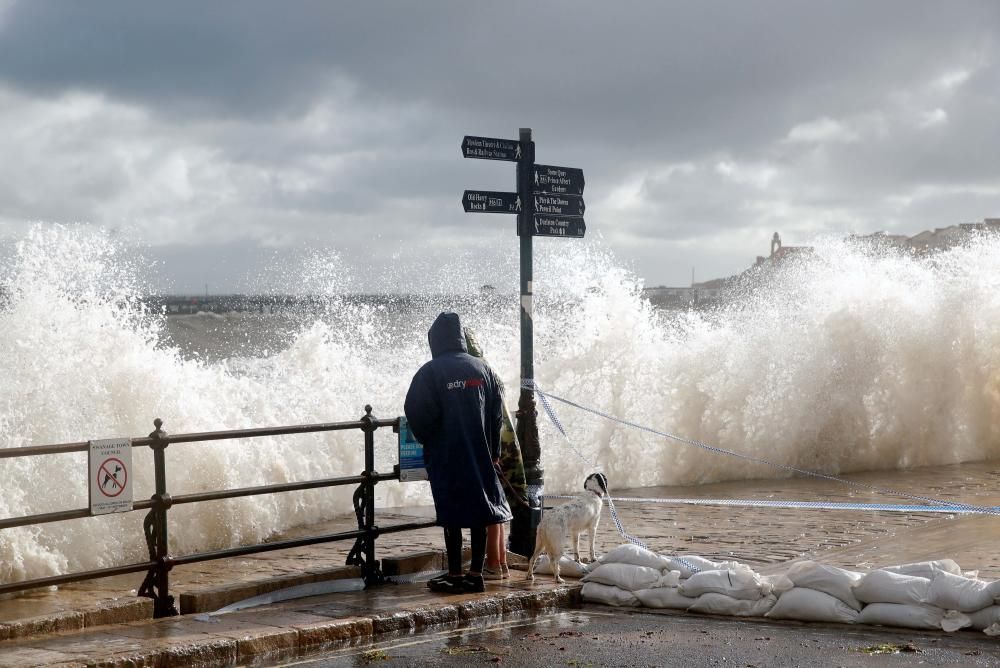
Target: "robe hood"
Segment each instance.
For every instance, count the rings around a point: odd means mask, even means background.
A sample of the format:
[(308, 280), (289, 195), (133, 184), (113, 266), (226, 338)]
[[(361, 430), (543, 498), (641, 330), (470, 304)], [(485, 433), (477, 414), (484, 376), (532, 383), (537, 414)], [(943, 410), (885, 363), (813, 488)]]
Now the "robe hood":
[(450, 352), (467, 352), (466, 341), (458, 314), (451, 312), (442, 312), (437, 316), (428, 333), (428, 340), (431, 351), (434, 358)]

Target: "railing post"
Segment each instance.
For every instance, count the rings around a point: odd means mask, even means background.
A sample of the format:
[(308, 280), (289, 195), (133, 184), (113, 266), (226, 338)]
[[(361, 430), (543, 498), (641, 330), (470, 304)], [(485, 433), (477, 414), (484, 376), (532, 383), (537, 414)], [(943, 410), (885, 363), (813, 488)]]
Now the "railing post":
[(354, 496), (354, 505), (359, 529), (364, 531), (365, 535), (356, 539), (355, 544), (347, 558), (347, 564), (361, 566), (362, 575), (367, 586), (381, 583), (383, 579), (381, 571), (375, 557), (375, 541), (378, 535), (378, 528), (375, 524), (374, 508), (375, 504), (374, 489), (378, 475), (375, 470), (374, 457), (374, 431), (378, 428), (372, 415), (372, 407), (366, 404), (365, 409), (366, 414), (361, 418), (362, 426), (365, 436), (365, 468), (361, 475), (365, 479), (356, 490)]
[(151, 498), (153, 505), (143, 522), (143, 526), (150, 560), (158, 563), (149, 570), (139, 590), (137, 595), (152, 598), (154, 603), (154, 617), (158, 618), (178, 615), (173, 596), (169, 594), (169, 572), (173, 566), (169, 553), (167, 511), (173, 503), (166, 489), (165, 450), (169, 443), (168, 435), (162, 428), (163, 421), (157, 417), (154, 421), (155, 430), (148, 435), (153, 441), (150, 446), (153, 452), (154, 459), (155, 493)]

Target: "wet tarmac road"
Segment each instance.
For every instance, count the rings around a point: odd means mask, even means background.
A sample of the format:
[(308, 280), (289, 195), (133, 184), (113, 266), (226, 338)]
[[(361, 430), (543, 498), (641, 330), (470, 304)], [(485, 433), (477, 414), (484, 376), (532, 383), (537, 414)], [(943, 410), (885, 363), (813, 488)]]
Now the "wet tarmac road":
[(510, 666), (624, 667), (679, 666), (690, 668), (701, 666), (774, 667), (828, 666), (1000, 666), (1000, 642), (979, 632), (927, 633), (881, 628), (751, 621), (664, 612), (623, 610), (587, 605), (581, 609), (514, 621), (500, 622), (438, 632), (404, 636), (377, 643), (360, 645), (324, 656), (280, 664), (284, 666), (343, 666), (360, 667), (505, 665)]

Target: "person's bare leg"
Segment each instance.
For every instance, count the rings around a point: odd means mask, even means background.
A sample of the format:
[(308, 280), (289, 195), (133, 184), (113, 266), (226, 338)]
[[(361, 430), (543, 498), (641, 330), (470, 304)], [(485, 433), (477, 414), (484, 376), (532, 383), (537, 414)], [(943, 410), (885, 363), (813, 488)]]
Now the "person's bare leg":
[(505, 576), (508, 570), (507, 561), (505, 527), (505, 523), (496, 524), (498, 559), (501, 571)]
[(505, 563), (506, 559), (505, 551), (503, 548), (503, 524), (492, 524), (487, 526), (487, 547), (486, 564), (488, 568), (495, 571), (500, 569), (500, 563)]

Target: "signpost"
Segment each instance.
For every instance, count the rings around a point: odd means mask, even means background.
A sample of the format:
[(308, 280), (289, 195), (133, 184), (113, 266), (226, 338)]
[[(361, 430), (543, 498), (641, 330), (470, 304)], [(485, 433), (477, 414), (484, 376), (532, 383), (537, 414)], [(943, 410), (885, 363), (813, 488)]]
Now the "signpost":
[(474, 136), (465, 136), (462, 145), (463, 157), (470, 158), (511, 161), (518, 161), (522, 159), (523, 148), (518, 141)]
[(536, 214), (534, 217), (534, 236), (564, 237), (577, 238), (583, 238), (585, 233), (586, 227), (583, 217), (559, 217), (545, 216)]
[(463, 204), (465, 212), (499, 213), (519, 213), (522, 206), (520, 196), (515, 192), (479, 191), (465, 190), (463, 197)]
[(584, 190), (585, 182), (583, 173), (581, 169), (542, 165), (534, 165), (534, 191), (546, 193), (582, 195)]
[(544, 472), (540, 465), (540, 447), (538, 439), (537, 412), (533, 391), (524, 387), (524, 380), (534, 381), (533, 350), (533, 274), (532, 239), (536, 236), (571, 238), (584, 238), (585, 230), (583, 193), (585, 182), (582, 169), (535, 164), (535, 148), (530, 128), (521, 128), (518, 141), (485, 137), (465, 136), (461, 146), (464, 158), (516, 161), (516, 192), (465, 191), (462, 202), (465, 212), (503, 213), (516, 214), (520, 249), (521, 390), (518, 403), (516, 432), (522, 451), (529, 494), (530, 509), (519, 504), (511, 508), (514, 515), (510, 534), (511, 551), (528, 556), (534, 551), (536, 529), (541, 516), (541, 496), (544, 484)]
[(574, 195), (558, 195), (542, 193), (534, 194), (534, 210), (536, 214), (543, 214), (553, 216), (583, 216), (585, 211), (585, 205), (582, 197)]

